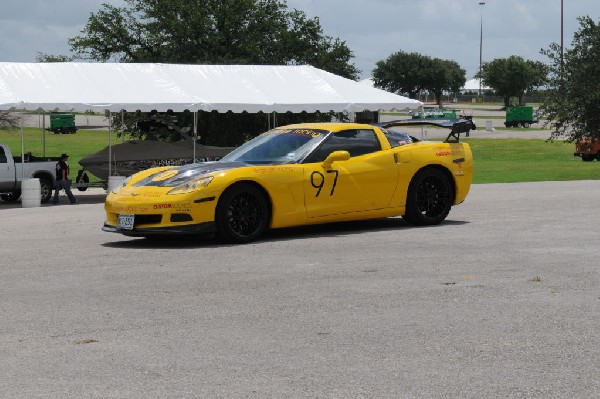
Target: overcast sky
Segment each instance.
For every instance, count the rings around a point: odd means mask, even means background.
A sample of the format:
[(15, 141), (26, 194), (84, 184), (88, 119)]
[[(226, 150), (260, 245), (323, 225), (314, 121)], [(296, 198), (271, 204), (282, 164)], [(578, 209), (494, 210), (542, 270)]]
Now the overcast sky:
[[(362, 71), (361, 78), (368, 78), (377, 61), (384, 60), (396, 51), (418, 52), (429, 56), (457, 61), (467, 72), (467, 80), (479, 69), (480, 25), (483, 20), (483, 61), (515, 55), (528, 59), (547, 61), (538, 51), (553, 42), (560, 43), (561, 0), (486, 0), (482, 7), (479, 0), (287, 0), (288, 6), (304, 11), (311, 17), (319, 17), (324, 33), (345, 41), (354, 54), (353, 63)], [(91, 13), (100, 10), (102, 2), (121, 6), (122, 0), (2, 0), (0, 19), (0, 61), (34, 62), (38, 52), (56, 55), (69, 55), (67, 39), (80, 33)], [(564, 43), (567, 48), (579, 26), (576, 17), (588, 15), (598, 22), (600, 18), (600, 0), (564, 0)]]

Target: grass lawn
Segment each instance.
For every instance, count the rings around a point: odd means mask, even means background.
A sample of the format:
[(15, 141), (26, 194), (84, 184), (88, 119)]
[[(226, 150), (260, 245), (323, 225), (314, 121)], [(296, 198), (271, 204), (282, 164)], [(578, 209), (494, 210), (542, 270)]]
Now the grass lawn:
[[(573, 156), (575, 144), (559, 141), (549, 142), (539, 139), (486, 139), (464, 138), (461, 141), (470, 143), (474, 156), (474, 183), (496, 183), (538, 181), (584, 180), (600, 180), (600, 162), (582, 162), (580, 158)], [(108, 131), (80, 130), (74, 134), (55, 134), (47, 131), (45, 136), (46, 148), (46, 156), (58, 157), (63, 151), (69, 154), (73, 177), (79, 168), (78, 162), (81, 158), (99, 151), (108, 145)], [(35, 155), (41, 156), (43, 147), (42, 134), (40, 128), (25, 128), (25, 152), (31, 151)], [(0, 131), (0, 143), (8, 144), (14, 154), (21, 154), (21, 132), (17, 131)], [(113, 144), (122, 142), (113, 131)], [(89, 176), (95, 181), (94, 176)]]
[(539, 139), (467, 139), (461, 140), (470, 144), (474, 158), (474, 183), (500, 183), (538, 181), (591, 180), (600, 180), (600, 162), (582, 162), (581, 158), (573, 156), (575, 145), (561, 141), (550, 142)]

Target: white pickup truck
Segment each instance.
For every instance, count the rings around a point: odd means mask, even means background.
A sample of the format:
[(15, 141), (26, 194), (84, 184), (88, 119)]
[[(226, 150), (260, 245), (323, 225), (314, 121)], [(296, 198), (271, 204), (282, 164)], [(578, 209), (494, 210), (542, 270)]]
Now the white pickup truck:
[(21, 156), (13, 156), (10, 149), (7, 145), (0, 144), (0, 199), (10, 202), (18, 200), (21, 194), (21, 182), (22, 178), (39, 178), (41, 189), (41, 202), (44, 203), (49, 201), (52, 195), (55, 179), (55, 168), (59, 158), (42, 158), (34, 157), (29, 154), (25, 154), (25, 161), (23, 164)]

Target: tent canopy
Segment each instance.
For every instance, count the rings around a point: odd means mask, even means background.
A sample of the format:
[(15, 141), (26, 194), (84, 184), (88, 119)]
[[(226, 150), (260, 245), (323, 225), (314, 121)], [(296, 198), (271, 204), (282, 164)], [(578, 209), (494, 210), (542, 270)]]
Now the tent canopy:
[(23, 63), (0, 62), (0, 109), (57, 110), (82, 112), (88, 110), (134, 111), (167, 110), (180, 111), (259, 112), (345, 112), (416, 109), (421, 106), (421, 102), (368, 86), (310, 66), (232, 65), (192, 65), (145, 63)]
[[(466, 81), (465, 85), (460, 89), (461, 92), (468, 91), (478, 91), (480, 88), (480, 79), (476, 78)], [(490, 90), (491, 88), (482, 84), (481, 89), (484, 90)]]

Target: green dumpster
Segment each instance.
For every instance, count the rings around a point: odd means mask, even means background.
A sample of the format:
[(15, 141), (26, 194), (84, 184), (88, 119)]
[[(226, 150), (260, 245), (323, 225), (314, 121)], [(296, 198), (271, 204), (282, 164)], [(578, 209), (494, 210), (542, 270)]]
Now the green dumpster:
[(75, 122), (75, 114), (64, 114), (54, 113), (50, 115), (50, 128), (48, 129), (56, 134), (65, 134), (76, 133), (77, 129)]
[(506, 107), (506, 116), (505, 127), (517, 127), (521, 126), (527, 129), (533, 123), (539, 122), (538, 118), (534, 113), (532, 106), (515, 106), (511, 107)]

